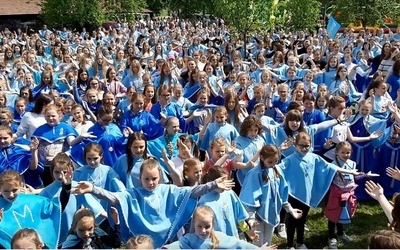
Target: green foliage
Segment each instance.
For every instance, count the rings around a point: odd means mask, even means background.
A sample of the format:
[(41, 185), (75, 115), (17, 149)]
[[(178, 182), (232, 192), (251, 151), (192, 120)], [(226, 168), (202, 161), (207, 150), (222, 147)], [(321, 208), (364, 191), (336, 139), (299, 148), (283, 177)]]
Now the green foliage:
[(237, 33), (246, 34), (250, 32), (258, 31), (260, 28), (264, 29), (268, 27), (270, 23), (269, 19), (274, 1), (272, 0), (219, 0), (215, 2), (215, 11), (217, 15), (222, 17), (226, 21), (229, 23), (229, 24)]
[(278, 23), (282, 26), (288, 29), (295, 31), (315, 28), (317, 26), (317, 22), (320, 18), (321, 14), (321, 3), (316, 0), (288, 0), (279, 2), (277, 9), (277, 15), (279, 15)]
[[(344, 225), (344, 229), (347, 234), (352, 237), (354, 241), (350, 243), (345, 243), (339, 240), (338, 245), (339, 249), (368, 249), (368, 239), (371, 233), (384, 229), (388, 229), (387, 225), (388, 221), (381, 208), (378, 202), (374, 201), (365, 201), (359, 203), (354, 217), (350, 225)], [(319, 207), (315, 209), (311, 209), (307, 221), (307, 225), (310, 231), (305, 233), (305, 244), (310, 249), (320, 249), (327, 248), (328, 242), (328, 235), (327, 220), (323, 213), (323, 209)], [(279, 248), (286, 248), (286, 240), (275, 237), (272, 242), (279, 245)]]
[(129, 13), (141, 12), (142, 8), (145, 7), (145, 0), (108, 0), (104, 1), (94, 0), (44, 0), (42, 7), (42, 13), (41, 13), (46, 24), (51, 27), (60, 27), (67, 24), (91, 27), (101, 26), (106, 20), (114, 20), (121, 15), (129, 21), (135, 17)]
[(353, 23), (359, 20), (362, 22), (363, 26), (377, 26), (382, 25), (387, 17), (391, 18), (394, 20), (400, 21), (399, 19), (400, 13), (400, 2), (391, 0), (338, 0), (333, 2), (333, 14), (340, 13), (340, 15), (334, 15), (342, 24)]

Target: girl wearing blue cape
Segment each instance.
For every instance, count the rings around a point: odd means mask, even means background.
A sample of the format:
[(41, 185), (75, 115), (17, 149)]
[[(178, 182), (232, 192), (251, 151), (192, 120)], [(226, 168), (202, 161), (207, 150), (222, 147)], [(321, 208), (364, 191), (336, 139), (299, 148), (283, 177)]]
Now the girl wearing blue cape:
[(353, 136), (349, 123), (343, 121), (348, 119), (341, 119), (342, 116), (349, 117), (350, 112), (346, 107), (346, 102), (344, 98), (339, 96), (334, 96), (329, 99), (328, 106), (328, 115), (326, 120), (337, 120), (338, 124), (330, 128), (325, 130), (318, 133), (315, 138), (315, 142), (319, 147), (321, 154), (326, 160), (333, 161), (335, 157), (335, 150), (334, 148), (337, 142), (348, 140), (353, 143), (357, 143), (364, 142), (376, 139), (381, 136), (381, 132), (377, 131), (368, 136), (360, 137)]
[(152, 140), (161, 136), (162, 136), (164, 129), (157, 119), (153, 115), (147, 111), (143, 109), (144, 105), (145, 96), (141, 93), (135, 92), (132, 96), (131, 101), (130, 110), (126, 111), (122, 116), (120, 122), (120, 126), (121, 132), (128, 127), (133, 131), (137, 132), (141, 132), (145, 135), (148, 140)]
[(89, 128), (88, 133), (95, 135), (97, 139), (87, 139), (76, 145), (72, 147), (70, 152), (71, 158), (74, 162), (80, 166), (86, 165), (86, 161), (83, 156), (84, 149), (87, 144), (91, 142), (95, 142), (102, 146), (103, 152), (103, 158), (104, 164), (109, 166), (113, 166), (118, 158), (118, 157), (122, 155), (124, 151), (124, 147), (126, 143), (126, 138), (129, 134), (129, 130), (124, 130), (123, 134), (118, 126), (112, 122), (113, 116), (113, 111), (111, 107), (107, 106), (101, 106), (98, 111), (97, 120), (93, 127)]
[(189, 88), (184, 88), (188, 90), (186, 90), (183, 96), (188, 99), (193, 103), (195, 103), (197, 99), (198, 93), (201, 89), (210, 88), (209, 85), (207, 73), (203, 71), (199, 71), (198, 73), (197, 71), (197, 76), (198, 82), (194, 83), (196, 84), (192, 86)]
[[(87, 164), (75, 170), (74, 175), (74, 181), (88, 181), (99, 187), (109, 191), (117, 192), (126, 189), (124, 185), (120, 180), (118, 174), (109, 166), (101, 164), (103, 153), (102, 147), (96, 143), (89, 143), (84, 150), (84, 158)], [(107, 205), (105, 201), (100, 201), (104, 209), (107, 209)]]
[(279, 168), (279, 165), (276, 165), (279, 159), (279, 151), (277, 147), (272, 145), (264, 145), (260, 151), (260, 160), (258, 165), (247, 174), (243, 184), (241, 192), (239, 196), (251, 216), (252, 223), (258, 224), (256, 230), (260, 232), (259, 237), (259, 241), (254, 244), (260, 246), (266, 243), (271, 244), (273, 234), (275, 227), (280, 223), (280, 211), (283, 208), (295, 218), (299, 219), (302, 215), (301, 210), (293, 209), (288, 201), (288, 186)]
[(61, 214), (69, 201), (72, 177), (72, 170), (70, 167), (65, 173), (63, 172), (61, 177), (63, 185), (59, 199), (49, 199), (45, 197), (29, 194), (19, 193), (24, 192), (25, 188), (22, 178), (18, 172), (11, 170), (6, 171), (0, 174), (0, 208), (0, 247), (7, 249), (11, 247), (10, 245), (12, 236), (20, 229), (25, 228), (31, 228), (36, 230), (42, 237), (44, 243), (49, 249), (56, 249), (59, 242), (59, 235), (61, 219)]
[[(399, 158), (400, 154), (400, 114), (397, 110), (397, 108), (392, 105), (387, 106), (391, 112), (395, 120), (393, 124), (389, 127), (384, 130), (384, 136), (385, 138), (383, 146), (380, 148), (379, 153), (377, 158), (383, 160), (379, 166), (390, 166), (392, 167), (399, 166), (400, 164)], [(384, 189), (385, 191), (385, 195), (391, 196), (400, 188), (399, 183), (386, 176), (384, 168), (378, 168), (380, 172), (376, 172), (380, 174), (379, 181)]]
[[(179, 151), (177, 145), (177, 141), (182, 134), (179, 125), (179, 120), (175, 117), (168, 117), (165, 122), (165, 128), (164, 135), (159, 137), (154, 140), (148, 141), (147, 146), (147, 150), (148, 154), (153, 156), (158, 159), (162, 159), (162, 149), (165, 149), (170, 160), (179, 154)], [(163, 171), (169, 174), (169, 170), (165, 163), (161, 161), (161, 164)], [(197, 141), (197, 137), (195, 134), (193, 137), (194, 141)]]
[(238, 181), (240, 185), (242, 185), (247, 174), (253, 165), (258, 165), (258, 156), (256, 156), (256, 160), (253, 164), (253, 157), (258, 154), (259, 150), (265, 145), (265, 141), (261, 135), (263, 131), (261, 121), (259, 118), (254, 115), (250, 115), (244, 119), (240, 129), (240, 136), (236, 137), (235, 142), (236, 148), (243, 151), (243, 158), (233, 160), (232, 166), (236, 169), (236, 176)]
[[(60, 243), (64, 242), (67, 236), (69, 230), (71, 226), (74, 214), (82, 205), (89, 208), (94, 212), (96, 219), (97, 223), (99, 223), (105, 219), (103, 218), (107, 218), (107, 213), (96, 199), (92, 195), (87, 194), (80, 196), (70, 196), (68, 203), (65, 208), (62, 214), (60, 229)], [(69, 168), (73, 169), (71, 161), (68, 155), (64, 153), (58, 153), (51, 163), (50, 170), (54, 181), (49, 185), (42, 190), (39, 195), (51, 199), (55, 198), (59, 198), (62, 191), (62, 177), (63, 173), (67, 172)], [(76, 186), (78, 184), (72, 180), (72, 185)]]
[[(263, 126), (264, 130), (267, 131), (263, 135), (267, 143), (276, 145), (280, 145), (286, 141), (295, 139), (299, 132), (306, 132), (311, 135), (312, 140), (311, 151), (315, 150), (314, 149), (314, 137), (318, 132), (326, 130), (344, 120), (345, 120), (345, 117), (340, 117), (340, 120), (334, 120), (334, 119), (322, 122), (318, 124), (313, 124), (309, 126), (305, 126), (303, 120), (303, 116), (300, 111), (296, 110), (291, 110), (286, 114), (285, 119), (284, 126), (278, 125), (280, 124), (274, 125), (268, 124)], [(282, 151), (282, 156), (286, 157), (292, 154), (295, 150), (294, 146), (292, 146)]]
[(348, 74), (349, 73), (346, 67), (347, 66), (342, 65), (338, 67), (337, 72), (335, 78), (335, 80), (329, 83), (330, 82), (327, 83), (329, 92), (333, 95), (336, 96), (342, 96), (346, 101), (347, 106), (350, 106), (353, 102), (357, 101), (361, 97), (362, 93), (357, 92), (353, 84), (349, 79)]
[(141, 187), (129, 189), (114, 193), (109, 192), (101, 188), (95, 186), (89, 182), (80, 182), (74, 192), (76, 194), (92, 193), (95, 196), (108, 202), (113, 206), (117, 206), (120, 215), (121, 225), (121, 238), (126, 241), (131, 237), (139, 234), (143, 234), (151, 236), (154, 242), (154, 247), (158, 248), (166, 244), (175, 237), (178, 231), (191, 217), (197, 202), (196, 199), (201, 196), (218, 188), (229, 190), (234, 185), (232, 181), (220, 178), (212, 182), (194, 187), (178, 187), (174, 185), (170, 185), (160, 184), (161, 180), (161, 168), (156, 159), (151, 158), (144, 161), (140, 171)]
[[(177, 241), (165, 246), (165, 248), (170, 249), (258, 249), (258, 247), (246, 241), (240, 239), (234, 236), (229, 236), (223, 232), (218, 231), (214, 231), (215, 217), (213, 210), (207, 206), (198, 206), (194, 212), (192, 222), (191, 233), (187, 234), (182, 237)], [(267, 245), (266, 244), (261, 247), (266, 249)], [(275, 246), (270, 246), (273, 248)]]
[(43, 171), (42, 167), (38, 165), (38, 148), (39, 142), (37, 138), (33, 139), (30, 145), (22, 145), (17, 142), (14, 143), (12, 142), (13, 138), (11, 128), (7, 126), (1, 125), (0, 128), (0, 137), (4, 139), (0, 141), (0, 173), (9, 170), (14, 170), (18, 172), (24, 176), (25, 183), (35, 188), (43, 185), (40, 175)]
[(239, 134), (234, 126), (226, 122), (228, 118), (228, 113), (226, 108), (222, 106), (218, 106), (215, 110), (214, 115), (214, 122), (204, 125), (205, 129), (205, 132), (200, 144), (200, 150), (206, 152), (209, 148), (212, 141), (216, 138), (221, 137), (225, 139), (228, 145), (231, 145), (231, 142), (235, 140), (235, 139)]
[(316, 78), (315, 82), (320, 84), (323, 83), (324, 83), (328, 85), (334, 81), (335, 79), (336, 73), (339, 66), (339, 61), (337, 57), (335, 56), (331, 56), (328, 60), (326, 65), (325, 72), (324, 72), (317, 78)]
[[(354, 181), (369, 177), (378, 176), (378, 174), (374, 174), (370, 171), (366, 174), (362, 174), (354, 177), (353, 175), (337, 173), (330, 188), (329, 199), (324, 212), (328, 220), (329, 244), (329, 248), (332, 249), (337, 248), (337, 240), (335, 234), (335, 226), (337, 229), (337, 236), (346, 242), (352, 241), (352, 238), (347, 235), (343, 230), (343, 224), (349, 224), (356, 211), (357, 199), (354, 192), (358, 186)], [(339, 142), (336, 147), (336, 157), (334, 162), (338, 167), (349, 170), (356, 170), (357, 167), (355, 162), (350, 159), (352, 148), (348, 142)]]
[(114, 228), (111, 228), (106, 232), (97, 226), (95, 219), (95, 215), (92, 210), (82, 206), (74, 213), (73, 220), (71, 225), (71, 229), (69, 230), (67, 239), (63, 243), (61, 247), (63, 249), (100, 249), (121, 248), (120, 225), (119, 215), (117, 209), (113, 207), (110, 208), (110, 217), (115, 224)]
[[(249, 230), (251, 229), (246, 222), (249, 216), (241, 201), (233, 191), (216, 190), (204, 195), (199, 199), (198, 206), (206, 205), (211, 208), (216, 216), (214, 222), (214, 229), (225, 233), (229, 236), (233, 236), (239, 238), (239, 230), (247, 233), (249, 237), (254, 239), (255, 232)], [(202, 184), (224, 176), (228, 178), (229, 174), (228, 171), (218, 165), (214, 165), (202, 178)]]
[(387, 106), (394, 102), (393, 101), (391, 97), (387, 92), (387, 85), (385, 82), (378, 80), (374, 80), (368, 87), (366, 91), (366, 96), (367, 101), (371, 102), (372, 107), (371, 114), (373, 116), (378, 119), (386, 119), (389, 117), (390, 113)]
[(187, 125), (188, 129), (188, 133), (193, 134), (200, 132), (200, 130), (204, 125), (205, 121), (205, 117), (209, 114), (212, 114), (213, 109), (218, 106), (216, 106), (212, 104), (208, 104), (210, 94), (208, 89), (201, 89), (198, 93), (197, 98), (197, 102), (194, 104), (189, 108), (189, 116), (186, 120)]
[(61, 123), (62, 113), (60, 109), (56, 105), (52, 104), (46, 107), (45, 112), (45, 118), (47, 123), (38, 127), (33, 134), (33, 137), (36, 137), (39, 141), (38, 152), (39, 164), (44, 167), (44, 171), (42, 175), (42, 179), (45, 186), (49, 185), (52, 181), (51, 174), (49, 169), (51, 161), (58, 153), (63, 152), (68, 150), (70, 146), (73, 146), (77, 144), (85, 138), (96, 137), (91, 135), (91, 133), (81, 133), (79, 136), (76, 131), (72, 126), (65, 123)]
[[(352, 159), (354, 161), (358, 164), (360, 171), (365, 172), (371, 171), (384, 175), (384, 172), (379, 166), (377, 158), (378, 154), (377, 152), (380, 147), (384, 144), (387, 137), (388, 137), (388, 133), (384, 133), (380, 138), (375, 140), (364, 142), (353, 142), (352, 144), (353, 148)], [(372, 134), (376, 131), (386, 131), (386, 125), (387, 121), (373, 117), (370, 113), (372, 109), (371, 103), (365, 100), (359, 101), (359, 107), (358, 111), (355, 116), (349, 119), (350, 125), (350, 130), (353, 136), (360, 137), (367, 137)], [(356, 188), (356, 194), (359, 200), (368, 199), (369, 196), (364, 192), (364, 188)]]
[(171, 98), (172, 88), (171, 88), (167, 85), (162, 85), (157, 89), (158, 101), (158, 102), (152, 106), (150, 113), (162, 124), (167, 117), (175, 117), (179, 119), (179, 121), (180, 129), (185, 132), (186, 130), (186, 122), (184, 117), (183, 116), (182, 109), (175, 103), (171, 102)]
[[(147, 153), (147, 148), (148, 142), (146, 138), (142, 133), (138, 132), (134, 132), (129, 135), (127, 144), (126, 145), (125, 153), (117, 159), (117, 161), (112, 168), (118, 174), (121, 181), (127, 189), (141, 186), (140, 177), (139, 175), (141, 166), (144, 160), (148, 158)], [(169, 181), (164, 171), (163, 172), (163, 179), (165, 183)]]
[(289, 156), (283, 159), (281, 164), (279, 164), (280, 170), (288, 185), (289, 196), (288, 201), (292, 207), (303, 211), (303, 216), (299, 219), (294, 218), (292, 215), (288, 215), (286, 220), (287, 236), (287, 248), (294, 247), (294, 235), (297, 234), (297, 248), (306, 248), (304, 241), (304, 227), (310, 207), (316, 208), (327, 192), (334, 177), (337, 172), (347, 174), (358, 175), (359, 173), (354, 170), (349, 170), (341, 168), (333, 164), (328, 163), (321, 157), (313, 153), (309, 153), (312, 144), (310, 135), (305, 132), (300, 132), (295, 139), (295, 152)]
[(33, 89), (32, 92), (34, 99), (37, 100), (40, 95), (44, 93), (49, 93), (51, 89), (52, 90), (56, 90), (60, 93), (64, 92), (63, 91), (57, 87), (54, 81), (52, 72), (48, 70), (47, 70), (42, 73), (41, 80), (40, 84)]

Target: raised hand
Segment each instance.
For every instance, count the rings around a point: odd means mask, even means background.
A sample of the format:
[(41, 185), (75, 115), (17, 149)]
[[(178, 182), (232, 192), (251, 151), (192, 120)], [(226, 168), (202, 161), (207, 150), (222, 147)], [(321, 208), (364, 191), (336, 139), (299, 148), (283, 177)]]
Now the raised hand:
[(368, 193), (373, 199), (378, 200), (381, 195), (382, 197), (384, 189), (379, 185), (381, 184), (376, 184), (375, 182), (371, 181), (367, 181), (365, 185), (365, 189), (366, 193)]
[(33, 137), (30, 145), (29, 145), (31, 153), (32, 152), (38, 149), (39, 143), (39, 141), (37, 137)]
[(368, 177), (379, 177), (380, 175), (379, 174), (373, 173), (370, 171), (366, 174)]
[(110, 213), (111, 213), (110, 215), (115, 224), (118, 225), (120, 224), (119, 214), (118, 210), (114, 207), (111, 206), (110, 209)]
[(374, 132), (369, 136), (371, 140), (379, 138), (382, 134), (382, 131), (376, 131), (378, 132)]
[(251, 229), (245, 232), (248, 237), (253, 241), (251, 242), (258, 242), (259, 240), (259, 235), (260, 231), (256, 231), (255, 229)]
[(97, 136), (92, 134), (94, 132), (83, 132), (85, 133), (81, 133), (80, 136), (83, 138), (97, 138)]
[(279, 147), (280, 152), (281, 151), (285, 150), (289, 148), (293, 145), (293, 141), (295, 140), (293, 140), (289, 138), (290, 139), (285, 140)]
[(73, 173), (72, 167), (67, 167), (67, 171), (66, 172), (62, 171), (61, 173), (62, 173), (61, 179), (62, 177), (62, 183), (65, 185), (70, 185), (72, 183)]
[(76, 187), (72, 189), (72, 193), (75, 194), (84, 194), (92, 192), (94, 187), (92, 183), (85, 181), (80, 181)]
[(224, 190), (229, 190), (235, 186), (235, 184), (233, 180), (230, 180), (225, 177), (221, 177), (217, 179), (216, 178), (217, 187)]
[(400, 170), (396, 167), (394, 168), (388, 167), (386, 170), (387, 175), (394, 179), (399, 180), (400, 180)]

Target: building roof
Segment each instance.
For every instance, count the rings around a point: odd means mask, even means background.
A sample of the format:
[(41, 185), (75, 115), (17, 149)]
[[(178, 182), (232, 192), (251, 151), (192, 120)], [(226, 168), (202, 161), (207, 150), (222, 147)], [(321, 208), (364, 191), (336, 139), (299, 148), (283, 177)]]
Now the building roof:
[(0, 16), (9, 15), (36, 15), (40, 13), (42, 0), (0, 0)]

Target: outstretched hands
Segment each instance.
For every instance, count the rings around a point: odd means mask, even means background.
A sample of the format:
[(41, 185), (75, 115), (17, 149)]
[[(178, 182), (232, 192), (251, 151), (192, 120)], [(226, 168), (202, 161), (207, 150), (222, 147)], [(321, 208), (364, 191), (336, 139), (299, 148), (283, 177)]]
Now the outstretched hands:
[(366, 193), (370, 195), (373, 199), (378, 200), (379, 200), (380, 197), (383, 196), (383, 191), (384, 191), (382, 187), (378, 184), (372, 181), (367, 181), (365, 185), (365, 189)]
[(396, 165), (394, 168), (390, 167), (389, 166), (386, 170), (387, 175), (394, 179), (399, 180), (400, 180), (400, 171), (397, 167)]
[(224, 176), (225, 177), (221, 177), (217, 179), (216, 178), (217, 187), (224, 190), (229, 190), (235, 186), (235, 184), (233, 180), (228, 179)]
[(84, 194), (89, 193), (93, 191), (94, 185), (91, 183), (87, 181), (80, 181), (82, 182), (78, 182), (78, 185), (72, 189), (72, 193), (75, 194)]

